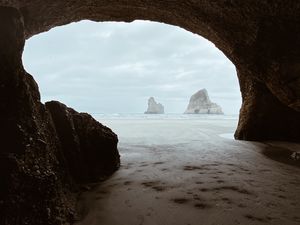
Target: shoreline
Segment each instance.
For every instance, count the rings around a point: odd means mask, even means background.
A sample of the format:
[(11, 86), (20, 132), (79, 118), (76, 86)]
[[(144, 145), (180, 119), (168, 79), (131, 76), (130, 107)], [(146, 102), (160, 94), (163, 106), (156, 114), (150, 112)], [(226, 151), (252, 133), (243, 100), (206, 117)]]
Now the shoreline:
[[(114, 175), (91, 190), (82, 194), (80, 198), (79, 210), (85, 214), (84, 218), (75, 225), (94, 225), (98, 224), (113, 225), (214, 225), (253, 224), (296, 225), (300, 223), (300, 171), (299, 167), (294, 166), (275, 160), (263, 153), (264, 149), (275, 147), (281, 148), (287, 143), (265, 143), (237, 141), (220, 137), (219, 134), (232, 132), (236, 126), (230, 121), (216, 122), (212, 121), (186, 122), (162, 121), (155, 123), (127, 120), (129, 121), (106, 121), (120, 136), (121, 167)], [(300, 149), (300, 145), (290, 142), (289, 149)], [(185, 130), (184, 134), (178, 128)], [(154, 132), (159, 128), (160, 132)], [(144, 133), (139, 132), (144, 129)]]

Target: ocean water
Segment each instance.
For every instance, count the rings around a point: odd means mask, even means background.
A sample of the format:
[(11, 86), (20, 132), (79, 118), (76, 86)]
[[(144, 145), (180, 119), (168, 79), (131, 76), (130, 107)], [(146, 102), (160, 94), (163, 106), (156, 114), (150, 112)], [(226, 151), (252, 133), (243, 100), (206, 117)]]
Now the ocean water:
[(120, 113), (109, 114), (101, 113), (97, 113), (92, 115), (99, 120), (124, 120), (128, 119), (141, 120), (216, 120), (214, 119), (221, 120), (236, 120), (238, 119), (238, 115), (229, 115), (207, 114), (179, 114), (174, 113), (166, 114), (154, 114), (132, 113)]
[(238, 120), (238, 115), (226, 115), (182, 114), (95, 114), (94, 116), (98, 121), (112, 129), (119, 137), (119, 146), (134, 145), (144, 145), (148, 146), (155, 145), (175, 145), (194, 142), (194, 141), (207, 140), (211, 137), (225, 138), (233, 139), (233, 134), (237, 126)]

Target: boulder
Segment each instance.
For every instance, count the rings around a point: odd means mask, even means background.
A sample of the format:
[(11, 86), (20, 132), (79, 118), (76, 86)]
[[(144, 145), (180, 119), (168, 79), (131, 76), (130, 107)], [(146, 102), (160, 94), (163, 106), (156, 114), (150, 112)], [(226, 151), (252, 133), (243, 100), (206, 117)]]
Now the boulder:
[(164, 112), (164, 106), (161, 104), (156, 102), (154, 98), (155, 97), (150, 97), (148, 100), (148, 108), (146, 112), (144, 113), (147, 114), (163, 114)]
[(46, 107), (50, 112), (60, 141), (62, 145), (62, 149), (72, 175), (77, 182), (81, 183), (94, 181), (98, 181), (101, 177), (109, 175), (118, 169), (120, 164), (120, 158), (117, 147), (118, 139), (117, 135), (109, 128), (96, 121), (92, 116), (86, 113), (79, 113), (63, 104), (57, 101), (46, 102)]
[(218, 105), (217, 104), (210, 101), (207, 90), (205, 89), (201, 89), (203, 90), (200, 90), (191, 96), (188, 107), (187, 108), (185, 112), (187, 114), (223, 114), (222, 108)]

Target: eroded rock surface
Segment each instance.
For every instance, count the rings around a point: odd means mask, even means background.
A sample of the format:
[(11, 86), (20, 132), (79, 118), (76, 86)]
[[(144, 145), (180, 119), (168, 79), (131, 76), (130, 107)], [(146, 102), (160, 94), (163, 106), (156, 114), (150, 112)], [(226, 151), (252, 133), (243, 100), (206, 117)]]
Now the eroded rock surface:
[[(285, 105), (275, 97), (263, 83), (250, 79), (245, 75), (240, 78), (244, 80), (241, 83), (242, 95), (243, 101), (240, 113), (239, 123), (235, 135), (236, 139), (253, 141), (272, 140), (287, 141), (300, 142), (300, 113)], [(242, 74), (242, 71), (237, 72)]]
[(94, 119), (88, 113), (79, 113), (59, 102), (56, 101), (46, 102), (46, 107), (51, 113), (59, 139), (62, 144), (64, 156), (69, 164), (70, 172), (78, 183), (96, 181), (103, 176), (110, 174), (119, 168), (120, 162), (120, 158), (117, 147), (118, 139), (117, 135), (109, 128), (103, 125)]
[[(117, 163), (107, 169), (106, 163), (100, 164), (112, 154), (113, 159), (116, 155), (116, 136), (110, 131), (101, 126), (88, 115), (79, 116), (75, 123), (79, 126), (78, 133), (79, 138), (86, 138), (86, 143), (82, 144), (79, 149), (74, 149), (75, 153), (73, 156), (70, 148), (67, 156), (59, 137), (56, 127), (48, 110), (40, 101), (40, 97), (38, 87), (31, 75), (25, 72), (23, 68), (21, 58), (25, 41), (22, 16), (17, 10), (12, 8), (0, 7), (0, 125), (0, 175), (1, 179), (0, 192), (0, 225), (23, 225), (27, 224), (38, 225), (58, 225), (71, 223), (77, 215), (74, 210), (76, 201), (76, 193), (78, 189), (78, 182), (72, 167), (73, 159), (79, 159), (78, 150), (86, 155), (93, 155), (96, 161), (99, 156), (98, 165), (92, 163), (83, 165), (94, 173), (86, 178), (86, 182), (95, 181), (96, 174), (100, 176), (105, 170), (105, 175), (117, 168)], [(95, 154), (89, 145), (105, 147), (104, 153), (103, 148), (99, 149), (100, 154)], [(109, 153), (107, 147), (113, 147)], [(62, 120), (63, 125), (69, 124)]]
[(147, 114), (163, 114), (164, 112), (164, 107), (161, 103), (157, 103), (154, 98), (155, 97), (150, 97), (148, 100), (148, 107), (146, 112), (144, 113)]
[(191, 96), (188, 106), (185, 112), (187, 114), (223, 114), (222, 108), (218, 105), (215, 103), (211, 102), (206, 89), (202, 89), (200, 90)]
[(60, 144), (56, 134), (55, 129), (50, 116), (44, 105), (40, 103), (40, 99), (38, 87), (32, 77), (23, 70), (21, 59), (24, 43), (23, 23), (20, 15), (17, 10), (10, 8), (0, 8), (0, 99), (0, 122), (1, 126), (0, 133), (1, 142), (0, 153), (0, 175), (1, 179), (0, 192), (0, 224), (10, 225), (15, 224), (61, 224), (69, 220), (73, 217), (73, 213), (75, 198), (71, 191), (72, 179), (68, 172), (64, 159), (60, 153)]

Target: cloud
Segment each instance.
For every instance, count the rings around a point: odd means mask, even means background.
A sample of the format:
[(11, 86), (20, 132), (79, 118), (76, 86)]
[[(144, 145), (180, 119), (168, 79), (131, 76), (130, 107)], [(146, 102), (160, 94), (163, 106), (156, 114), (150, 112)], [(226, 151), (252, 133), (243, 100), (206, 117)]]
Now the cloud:
[(78, 110), (105, 113), (144, 112), (148, 97), (153, 96), (165, 105), (165, 112), (183, 112), (191, 95), (201, 88), (206, 88), (212, 100), (221, 105), (226, 113), (237, 114), (241, 103), (240, 93), (235, 68), (231, 62), (210, 42), (199, 36), (177, 27), (160, 23), (145, 21), (137, 21), (130, 23), (115, 23), (111, 22), (99, 23), (83, 21), (52, 29), (48, 32), (33, 37), (26, 42), (25, 50), (23, 56), (24, 65), (27, 71), (33, 75), (39, 84), (43, 101), (54, 99), (62, 101)]

